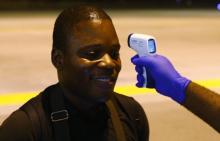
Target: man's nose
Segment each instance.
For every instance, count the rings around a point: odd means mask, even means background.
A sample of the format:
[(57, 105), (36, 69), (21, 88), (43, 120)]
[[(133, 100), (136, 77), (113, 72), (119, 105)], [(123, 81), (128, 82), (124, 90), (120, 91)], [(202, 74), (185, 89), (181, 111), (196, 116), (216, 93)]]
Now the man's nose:
[(100, 64), (99, 62), (99, 67), (110, 69), (111, 69), (115, 67), (115, 65), (114, 61), (109, 54), (105, 54), (101, 59)]

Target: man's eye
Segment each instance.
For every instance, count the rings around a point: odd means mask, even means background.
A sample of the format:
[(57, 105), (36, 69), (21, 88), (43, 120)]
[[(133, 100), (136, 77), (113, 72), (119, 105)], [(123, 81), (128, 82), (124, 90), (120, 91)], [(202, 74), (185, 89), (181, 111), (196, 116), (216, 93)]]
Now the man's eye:
[(119, 52), (113, 51), (115, 52), (113, 52), (110, 54), (113, 59), (118, 59), (120, 55)]
[(85, 53), (85, 58), (92, 60), (98, 59), (101, 55), (100, 51), (89, 51)]

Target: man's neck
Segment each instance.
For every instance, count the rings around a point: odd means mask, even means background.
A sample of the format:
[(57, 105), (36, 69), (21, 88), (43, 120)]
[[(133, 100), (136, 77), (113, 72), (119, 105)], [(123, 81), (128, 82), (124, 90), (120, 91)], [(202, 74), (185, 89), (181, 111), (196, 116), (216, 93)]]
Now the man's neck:
[(89, 100), (80, 96), (79, 95), (77, 92), (73, 92), (69, 90), (67, 89), (69, 88), (67, 88), (61, 84), (59, 84), (61, 88), (63, 91), (64, 96), (70, 103), (72, 105), (78, 110), (82, 112), (88, 112), (93, 108), (98, 105), (99, 105), (99, 103), (91, 100)]

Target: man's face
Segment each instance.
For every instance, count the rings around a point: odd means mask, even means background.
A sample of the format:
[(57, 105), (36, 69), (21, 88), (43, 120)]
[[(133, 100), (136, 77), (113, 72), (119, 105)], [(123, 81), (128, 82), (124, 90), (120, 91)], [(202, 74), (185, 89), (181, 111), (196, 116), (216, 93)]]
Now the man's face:
[(64, 66), (62, 72), (63, 82), (73, 94), (75, 94), (88, 100), (99, 101), (106, 101), (112, 93), (115, 85), (116, 80), (121, 68), (121, 63), (119, 55), (120, 44), (119, 43), (118, 38), (112, 23), (110, 20), (104, 19), (106, 20), (96, 20), (82, 21), (77, 24), (78, 25), (69, 31), (73, 33), (73, 37), (70, 37), (70, 42), (64, 55)]

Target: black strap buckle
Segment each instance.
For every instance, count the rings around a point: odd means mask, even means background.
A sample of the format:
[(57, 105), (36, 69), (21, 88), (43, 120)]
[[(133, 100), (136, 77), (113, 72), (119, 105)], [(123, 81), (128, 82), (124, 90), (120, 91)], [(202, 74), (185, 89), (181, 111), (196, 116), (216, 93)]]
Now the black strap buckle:
[(59, 110), (61, 111), (52, 112), (51, 114), (51, 118), (52, 122), (57, 122), (61, 121), (66, 120), (69, 118), (69, 115), (67, 110)]

